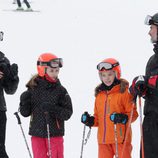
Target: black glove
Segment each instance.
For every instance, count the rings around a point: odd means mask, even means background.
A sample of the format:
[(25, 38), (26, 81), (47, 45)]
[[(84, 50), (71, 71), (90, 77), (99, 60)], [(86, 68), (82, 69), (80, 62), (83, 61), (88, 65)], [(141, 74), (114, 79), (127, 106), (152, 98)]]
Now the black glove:
[(20, 105), (19, 109), (22, 116), (27, 117), (31, 115), (31, 92), (27, 90), (28, 91), (23, 92), (20, 97)]
[(0, 71), (4, 73), (4, 76), (6, 76), (10, 74), (10, 64), (8, 64), (4, 62), (0, 62)]
[(146, 91), (146, 87), (147, 79), (145, 76), (140, 75), (140, 76), (135, 77), (132, 82), (132, 84), (129, 89), (130, 93), (135, 97), (140, 96), (140, 97), (145, 96)]
[(20, 97), (20, 106), (30, 106), (31, 104), (31, 92), (30, 91), (26, 91), (22, 93)]
[(91, 115), (87, 112), (84, 112), (84, 114), (82, 114), (81, 118), (81, 122), (87, 126), (91, 127), (92, 126), (94, 125), (94, 117), (93, 116), (89, 116)]
[(11, 80), (16, 78), (18, 74), (18, 65), (14, 63), (14, 64), (11, 65), (4, 62), (0, 63), (0, 72), (1, 70), (4, 74), (4, 79), (7, 79), (5, 80), (10, 79), (11, 79)]
[(128, 120), (128, 115), (121, 113), (114, 113), (110, 115), (110, 120), (116, 124), (117, 123), (119, 123), (126, 124)]
[(27, 91), (23, 92), (20, 97), (20, 106), (25, 106), (26, 104), (26, 106), (31, 104), (31, 91), (30, 93), (27, 89)]
[(16, 76), (17, 78), (18, 72), (18, 65), (14, 63), (10, 66), (10, 76), (13, 80)]

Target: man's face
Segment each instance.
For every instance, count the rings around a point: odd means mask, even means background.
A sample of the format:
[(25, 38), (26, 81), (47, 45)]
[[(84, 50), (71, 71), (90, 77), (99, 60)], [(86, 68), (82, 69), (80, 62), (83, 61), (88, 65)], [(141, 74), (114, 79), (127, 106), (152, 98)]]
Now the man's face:
[(150, 28), (149, 34), (151, 37), (151, 41), (152, 43), (156, 43), (157, 41), (157, 26), (155, 25), (151, 25)]

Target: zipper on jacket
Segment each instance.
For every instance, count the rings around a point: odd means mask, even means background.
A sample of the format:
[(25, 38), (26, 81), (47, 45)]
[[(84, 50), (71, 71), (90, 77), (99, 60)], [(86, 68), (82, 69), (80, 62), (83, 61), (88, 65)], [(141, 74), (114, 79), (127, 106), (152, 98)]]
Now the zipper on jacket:
[(106, 129), (106, 113), (107, 99), (108, 95), (106, 91), (106, 99), (104, 109), (104, 129), (103, 142), (105, 145), (105, 141)]
[(58, 119), (56, 117), (56, 124), (58, 129), (60, 129), (60, 127)]

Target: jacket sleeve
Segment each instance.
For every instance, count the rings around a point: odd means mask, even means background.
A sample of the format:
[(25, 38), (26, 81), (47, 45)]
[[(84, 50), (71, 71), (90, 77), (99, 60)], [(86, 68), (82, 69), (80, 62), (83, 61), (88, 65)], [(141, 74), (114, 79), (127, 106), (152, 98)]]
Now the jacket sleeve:
[(55, 108), (56, 114), (54, 115), (58, 118), (62, 120), (68, 120), (71, 116), (73, 112), (72, 103), (71, 99), (66, 89), (64, 89), (60, 98), (59, 102), (59, 106), (56, 106)]
[(137, 119), (138, 115), (136, 107), (136, 105), (133, 101), (133, 97), (128, 91), (127, 89), (124, 94), (123, 101), (125, 102), (123, 103), (124, 105), (125, 114), (129, 115), (128, 116), (128, 118), (130, 118), (132, 113), (132, 122), (133, 122)]
[(93, 114), (94, 118), (94, 125), (92, 126), (98, 126), (98, 117), (97, 104), (97, 99), (95, 100), (94, 111), (94, 116)]
[(19, 110), (22, 116), (27, 117), (31, 115), (31, 93), (28, 89), (27, 91), (25, 91), (21, 94), (20, 99)]

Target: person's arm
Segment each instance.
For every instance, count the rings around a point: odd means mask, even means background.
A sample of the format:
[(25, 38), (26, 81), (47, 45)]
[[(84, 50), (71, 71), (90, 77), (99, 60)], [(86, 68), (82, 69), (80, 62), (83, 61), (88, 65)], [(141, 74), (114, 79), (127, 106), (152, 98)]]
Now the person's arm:
[(0, 63), (0, 70), (2, 73), (0, 74), (4, 76), (0, 79), (2, 79), (2, 84), (4, 91), (8, 94), (14, 94), (16, 92), (18, 85), (19, 81), (18, 72), (18, 65), (14, 63), (15, 64), (10, 65), (10, 64), (9, 60), (5, 57), (3, 57), (3, 59)]
[(72, 103), (71, 99), (66, 89), (64, 89), (63, 92), (62, 96), (60, 97), (59, 106), (56, 106), (55, 109), (56, 113), (56, 117), (63, 120), (68, 120), (71, 116), (73, 112)]
[(133, 122), (137, 119), (138, 115), (136, 107), (136, 105), (133, 101), (133, 97), (128, 91), (127, 89), (126, 92), (124, 94), (123, 100), (124, 104), (123, 102), (124, 106), (125, 114), (129, 116), (127, 117), (130, 118), (132, 110), (133, 110), (132, 121)]
[(27, 91), (23, 92), (20, 97), (20, 105), (19, 110), (22, 116), (27, 117), (31, 115), (31, 93), (28, 89)]

